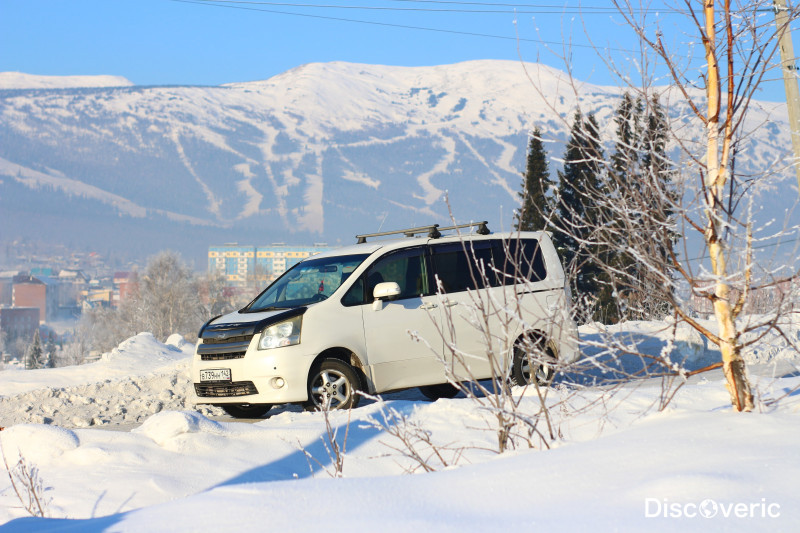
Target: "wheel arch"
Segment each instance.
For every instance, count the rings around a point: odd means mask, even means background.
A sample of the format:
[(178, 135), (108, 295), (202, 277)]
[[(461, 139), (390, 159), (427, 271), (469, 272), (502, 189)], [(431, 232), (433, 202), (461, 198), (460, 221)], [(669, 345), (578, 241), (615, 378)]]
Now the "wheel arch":
[(326, 359), (338, 359), (348, 364), (353, 367), (361, 382), (361, 390), (371, 392), (372, 387), (366, 371), (366, 367), (358, 356), (352, 350), (342, 347), (333, 347), (325, 350), (318, 354), (309, 368), (309, 376), (306, 378), (309, 379), (314, 369)]
[[(533, 329), (521, 333), (514, 342), (514, 347), (522, 345), (529, 339), (533, 342), (544, 340), (546, 348), (549, 348), (557, 361), (559, 358), (559, 351), (557, 343), (553, 341), (552, 336), (539, 329)], [(512, 354), (513, 356), (513, 349)]]

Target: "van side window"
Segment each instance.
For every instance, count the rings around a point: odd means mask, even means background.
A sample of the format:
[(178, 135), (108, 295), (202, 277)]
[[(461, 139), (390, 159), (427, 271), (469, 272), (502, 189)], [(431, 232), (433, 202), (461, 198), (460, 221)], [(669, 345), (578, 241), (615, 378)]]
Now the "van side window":
[(531, 281), (541, 281), (547, 277), (547, 272), (539, 241), (535, 239), (512, 239), (494, 241), (494, 260), (502, 272), (502, 282), (507, 285), (513, 284), (520, 279), (525, 279)]
[(395, 282), (399, 285), (401, 292), (397, 299), (405, 299), (430, 294), (426, 264), (424, 254), (424, 247), (404, 249), (386, 255), (377, 260), (366, 272), (366, 303), (373, 302), (373, 290), (378, 283), (385, 282)]
[(431, 245), (431, 249), (434, 273), (443, 293), (451, 293), (498, 285), (493, 267), (491, 241), (473, 241), (473, 242), (438, 244)]

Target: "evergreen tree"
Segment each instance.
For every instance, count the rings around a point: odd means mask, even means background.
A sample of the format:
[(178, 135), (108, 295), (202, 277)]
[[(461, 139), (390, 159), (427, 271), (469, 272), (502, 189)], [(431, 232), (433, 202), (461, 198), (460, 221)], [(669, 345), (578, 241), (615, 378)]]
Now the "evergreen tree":
[(46, 364), (46, 355), (43, 349), (38, 328), (37, 328), (34, 333), (33, 341), (29, 346), (25, 354), (25, 365), (26, 369), (36, 369), (45, 368)]
[(621, 178), (627, 175), (631, 177), (638, 175), (640, 171), (639, 167), (640, 159), (642, 130), (640, 118), (643, 112), (643, 106), (640, 98), (634, 100), (630, 94), (626, 92), (616, 111), (615, 122), (617, 126), (616, 131), (616, 137), (615, 150), (611, 157), (612, 170), (617, 178)]
[[(648, 225), (642, 229), (651, 237), (651, 254), (655, 264), (660, 266), (659, 274), (671, 278), (674, 270), (671, 266), (671, 258), (674, 254), (674, 246), (677, 239), (674, 215), (679, 196), (672, 179), (675, 172), (666, 153), (666, 143), (668, 132), (668, 125), (665, 112), (658, 99), (655, 95), (650, 103), (643, 136), (642, 174), (646, 186), (645, 203), (648, 207)], [(662, 282), (656, 274), (651, 272), (643, 276), (645, 292), (651, 293), (649, 287)], [(655, 302), (654, 311), (662, 315), (670, 313), (672, 308), (665, 302)]]
[(56, 346), (54, 336), (55, 335), (51, 332), (48, 337), (48, 340), (46, 344), (47, 364), (47, 368), (56, 368)]
[(613, 178), (611, 182), (612, 196), (622, 211), (610, 223), (623, 242), (609, 258), (611, 267), (618, 273), (617, 299), (622, 310), (618, 318), (639, 319), (660, 318), (669, 313), (670, 307), (665, 296), (656, 284), (664, 285), (664, 278), (671, 275), (668, 259), (674, 242), (672, 227), (672, 202), (675, 198), (671, 182), (670, 163), (666, 156), (667, 123), (664, 113), (656, 97), (651, 101), (646, 116), (641, 98), (634, 99), (626, 92), (615, 113), (616, 135), (615, 150), (611, 158)]
[(578, 110), (575, 115), (564, 159), (564, 168), (558, 174), (559, 179), (556, 215), (553, 220), (555, 243), (563, 260), (574, 274), (570, 280), (574, 294), (580, 299), (596, 300), (594, 318), (599, 319), (605, 316), (612, 305), (610, 290), (605, 290), (604, 278), (608, 276), (602, 265), (607, 264), (609, 248), (598, 243), (603, 241), (597, 238), (605, 226), (609, 217), (598, 205), (598, 200), (606, 197), (608, 193), (603, 172), (604, 152), (599, 137), (599, 129), (593, 114), (584, 119)]
[(642, 207), (642, 193), (645, 189), (643, 179), (641, 166), (642, 152), (642, 127), (640, 118), (643, 113), (641, 98), (634, 99), (627, 91), (623, 96), (615, 114), (616, 136), (614, 151), (611, 157), (611, 171), (613, 175), (610, 181), (613, 200), (624, 211), (611, 222), (615, 232), (623, 242), (610, 259), (610, 267), (623, 275), (617, 277), (616, 298), (618, 312), (615, 319), (630, 318), (641, 318), (642, 301), (645, 296), (642, 292), (641, 276), (645, 266), (641, 264), (636, 255), (625, 251), (631, 249), (631, 243), (641, 241), (642, 223), (646, 216)]
[(522, 190), (519, 194), (522, 204), (520, 210), (516, 215), (515, 229), (521, 231), (536, 231), (546, 229), (552, 210), (548, 194), (553, 184), (550, 178), (546, 152), (544, 148), (540, 130), (536, 127), (530, 139), (528, 149), (526, 171), (523, 175)]

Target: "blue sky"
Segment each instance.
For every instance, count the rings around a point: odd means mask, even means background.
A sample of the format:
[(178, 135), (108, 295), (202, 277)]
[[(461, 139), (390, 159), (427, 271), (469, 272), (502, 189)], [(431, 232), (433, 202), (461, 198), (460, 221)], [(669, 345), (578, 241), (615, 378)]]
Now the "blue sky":
[[(436, 65), (475, 59), (501, 59), (538, 61), (564, 69), (562, 42), (571, 41), (573, 68), (577, 78), (600, 84), (617, 85), (600, 56), (614, 58), (623, 68), (635, 70), (636, 40), (608, 1), (527, 2), (510, 0), (499, 2), (424, 0), (353, 0), (247, 1), (221, 4), (202, 0), (0, 0), (0, 71), (17, 71), (47, 75), (108, 74), (124, 76), (139, 85), (193, 84), (208, 85), (265, 79), (308, 62), (342, 61), (407, 66)], [(688, 26), (685, 18), (663, 9), (650, 8), (649, 19), (660, 21), (665, 40), (685, 53), (688, 37), (680, 29)], [(757, 97), (770, 100), (783, 100), (783, 86), (777, 70)]]

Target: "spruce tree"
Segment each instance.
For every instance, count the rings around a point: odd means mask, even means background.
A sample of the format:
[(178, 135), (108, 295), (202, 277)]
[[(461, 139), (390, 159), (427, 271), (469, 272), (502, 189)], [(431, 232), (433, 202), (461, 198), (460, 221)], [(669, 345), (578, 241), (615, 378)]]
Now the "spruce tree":
[(675, 241), (672, 226), (673, 203), (675, 196), (671, 182), (670, 163), (666, 155), (666, 142), (667, 128), (666, 117), (657, 98), (649, 102), (647, 115), (641, 98), (634, 99), (626, 92), (618, 106), (614, 120), (617, 126), (614, 152), (611, 157), (611, 195), (622, 211), (610, 223), (622, 240), (622, 244), (610, 257), (610, 265), (618, 274), (617, 298), (623, 311), (619, 318), (638, 319), (661, 318), (670, 311), (669, 297), (663, 293), (664, 279), (672, 276), (669, 266), (670, 252)]
[(545, 230), (552, 211), (548, 194), (553, 184), (550, 178), (546, 152), (544, 148), (540, 131), (537, 126), (531, 136), (528, 147), (526, 171), (523, 175), (522, 190), (519, 194), (521, 201), (521, 209), (516, 215), (515, 229), (519, 231), (532, 231)]
[(559, 179), (556, 212), (553, 222), (555, 243), (564, 262), (569, 264), (574, 275), (570, 281), (574, 293), (579, 299), (586, 298), (597, 301), (594, 314), (594, 319), (603, 319), (608, 313), (608, 308), (613, 307), (611, 300), (612, 290), (606, 290), (604, 263), (608, 261), (608, 247), (597, 244), (598, 232), (602, 232), (609, 216), (598, 206), (598, 200), (606, 197), (608, 193), (603, 173), (604, 153), (599, 137), (599, 129), (593, 114), (584, 119), (578, 110), (575, 114), (564, 158), (564, 168), (558, 174)]
[[(673, 271), (671, 258), (674, 254), (674, 246), (677, 239), (674, 216), (675, 208), (679, 199), (672, 178), (675, 172), (666, 153), (666, 142), (668, 131), (668, 125), (665, 111), (655, 95), (650, 103), (645, 127), (643, 132), (642, 163), (643, 181), (647, 184), (645, 202), (648, 208), (648, 227), (643, 228), (651, 238), (651, 255), (659, 268), (660, 276), (650, 271), (643, 278), (644, 290), (652, 294), (650, 288), (655, 284), (662, 283), (661, 276), (672, 277)], [(669, 314), (672, 310), (666, 301), (653, 302), (653, 311), (661, 315)]]
[(42, 345), (38, 327), (34, 333), (33, 341), (26, 351), (25, 356), (25, 365), (26, 369), (38, 369), (46, 367), (45, 354)]
[(633, 177), (638, 175), (642, 144), (641, 140), (642, 130), (640, 118), (643, 112), (643, 106), (640, 98), (634, 100), (630, 94), (626, 92), (623, 97), (617, 110), (614, 120), (617, 126), (616, 135), (615, 150), (611, 157), (612, 170), (618, 179), (627, 176)]
[(641, 117), (644, 109), (640, 98), (634, 98), (626, 91), (615, 112), (616, 136), (614, 151), (610, 159), (612, 176), (610, 186), (615, 203), (626, 211), (610, 221), (614, 231), (623, 242), (609, 257), (611, 268), (621, 274), (616, 280), (619, 285), (616, 289), (619, 313), (615, 317), (619, 320), (626, 318), (642, 319), (642, 301), (646, 296), (642, 291), (643, 285), (641, 279), (646, 268), (638, 259), (636, 255), (625, 251), (631, 249), (631, 244), (641, 241), (643, 225), (646, 215), (643, 208), (643, 193), (646, 188), (642, 173), (641, 162), (643, 153)]
[(47, 368), (56, 368), (56, 352), (57, 350), (53, 333), (51, 332), (49, 335), (46, 345), (47, 364), (46, 365)]

